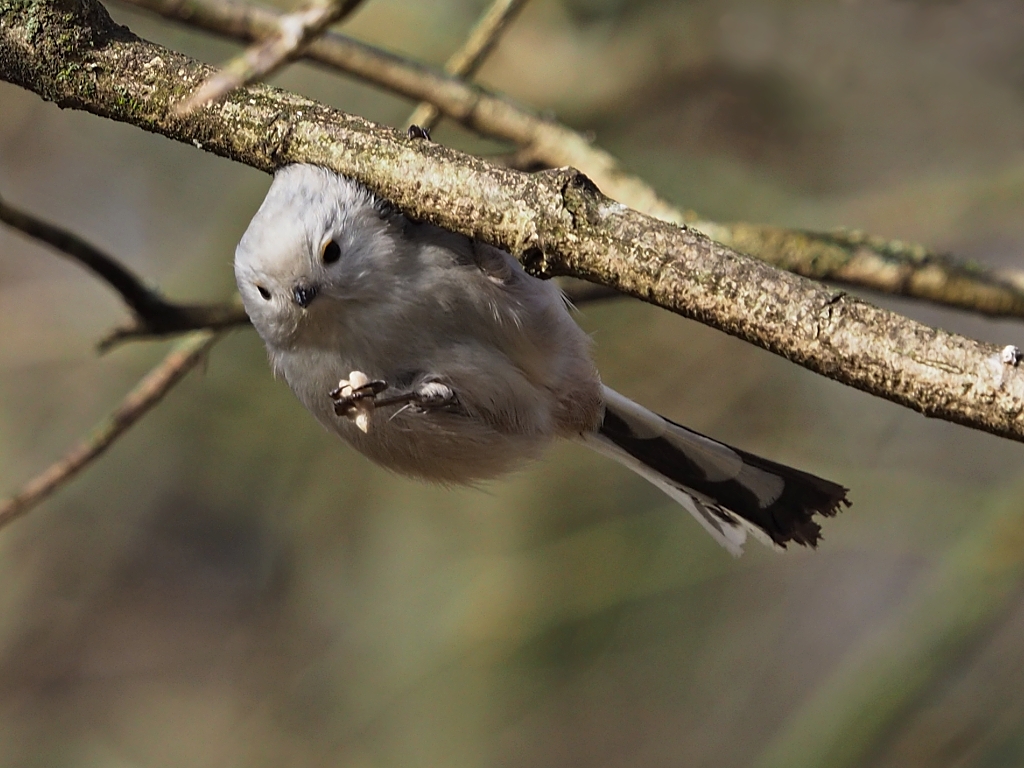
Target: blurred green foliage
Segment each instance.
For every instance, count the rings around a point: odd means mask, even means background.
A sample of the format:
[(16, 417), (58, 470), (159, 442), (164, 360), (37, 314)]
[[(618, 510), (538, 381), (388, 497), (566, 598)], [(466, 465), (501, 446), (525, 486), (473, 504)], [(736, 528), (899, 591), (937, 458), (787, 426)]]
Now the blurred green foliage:
[[(643, 481), (570, 444), (508, 478), (476, 489), (436, 488), (388, 475), (324, 433), (269, 371), (258, 338), (243, 330), (216, 347), (205, 373), (192, 376), (80, 480), (0, 536), (0, 765), (21, 766), (677, 766), (1015, 766), (1024, 762), (1021, 447), (873, 400), (701, 326), (635, 302), (588, 307), (581, 315), (608, 384), (696, 429), (850, 485), (854, 507), (826, 525), (822, 548), (780, 555), (754, 546), (734, 562), (684, 513)], [(955, 2), (776, 0), (534, 0), (480, 75), (483, 82), (588, 130), (670, 199), (710, 217), (829, 229), (840, 225), (921, 242), (999, 267), (1019, 261), (1024, 223), (1024, 18), (1011, 0)], [(230, 295), (232, 248), (266, 189), (268, 178), (193, 149), (50, 104), (0, 83), (0, 194), (103, 245), (175, 297), (198, 299)], [(111, 293), (73, 266), (9, 232), (0, 231), (0, 485), (13, 490), (85, 431), (161, 354), (163, 344), (132, 344), (99, 359), (91, 347), (123, 314)], [(371, 0), (347, 28), (354, 35), (435, 63), (445, 60), (484, 6), (479, 0)], [(410, 105), (314, 67), (293, 65), (274, 82), (379, 121), (400, 124)], [(226, 59), (233, 47), (111, 4), (112, 13), (138, 33), (212, 62)], [(1000, 343), (1020, 343), (1020, 327), (887, 299), (876, 299), (926, 322)], [(434, 138), (482, 154), (508, 149), (443, 125)]]

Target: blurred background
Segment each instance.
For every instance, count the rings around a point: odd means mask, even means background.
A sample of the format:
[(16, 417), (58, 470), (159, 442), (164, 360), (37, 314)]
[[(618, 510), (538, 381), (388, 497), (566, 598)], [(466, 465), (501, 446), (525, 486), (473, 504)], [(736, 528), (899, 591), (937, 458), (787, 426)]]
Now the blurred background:
[[(235, 332), (160, 406), (72, 485), (0, 534), (0, 764), (6, 766), (972, 766), (1024, 765), (1024, 446), (915, 414), (815, 376), (765, 352), (655, 308), (625, 299), (587, 306), (578, 319), (593, 336), (605, 382), (652, 408), (713, 436), (848, 485), (854, 507), (826, 524), (818, 551), (770, 552), (754, 543), (735, 561), (685, 513), (644, 481), (575, 445), (559, 445), (541, 462), (479, 489), (443, 489), (388, 475), (324, 432), (269, 371), (259, 339), (249, 330)], [(1024, 266), (1024, 16), (1015, 0), (533, 0), (482, 71), (480, 81), (586, 131), (674, 202), (710, 218), (828, 229), (841, 225), (922, 243), (989, 265)], [(56, 107), (0, 82), (0, 195), (99, 244), (177, 299), (224, 299), (233, 293), (232, 250), (270, 183), (266, 175), (133, 128)], [(126, 314), (110, 290), (72, 264), (7, 229), (0, 234), (0, 493), (12, 492), (76, 441), (166, 352), (168, 343), (134, 343), (97, 357), (94, 344)], [(355, 36), (439, 65), (455, 49), (486, 4), (481, 0), (370, 0), (345, 28)], [(412, 105), (348, 79), (296, 63), (273, 82), (386, 124), (401, 125)], [(211, 62), (228, 58), (238, 48), (111, 2), (109, 11), (138, 34)], [(1024, 343), (1021, 326), (874, 296), (920, 321), (997, 343)], [(444, 124), (434, 139), (487, 156), (509, 149)]]

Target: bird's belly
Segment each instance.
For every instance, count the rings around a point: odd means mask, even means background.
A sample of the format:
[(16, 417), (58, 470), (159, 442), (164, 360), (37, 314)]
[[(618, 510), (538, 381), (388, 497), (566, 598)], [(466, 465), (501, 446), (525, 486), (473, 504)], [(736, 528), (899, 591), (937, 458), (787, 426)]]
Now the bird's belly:
[[(397, 376), (365, 361), (354, 361), (331, 355), (319, 360), (307, 353), (300, 356), (282, 355), (274, 360), (275, 368), (280, 371), (298, 398), (323, 426), (341, 437), (358, 451), (380, 465), (400, 473), (442, 483), (470, 483), (499, 476), (538, 456), (553, 437), (544, 399), (525, 396), (525, 392), (504, 392), (499, 413), (472, 407), (425, 407), (398, 405), (369, 410), (366, 433), (360, 429), (353, 418), (336, 414), (330, 392), (354, 370), (361, 370), (372, 379), (394, 380)], [(519, 418), (508, 418), (515, 413)]]
[(442, 483), (470, 483), (499, 476), (538, 456), (551, 440), (548, 435), (502, 432), (480, 419), (458, 413), (407, 410), (401, 413), (390, 413), (382, 409), (370, 415), (366, 433), (362, 432), (352, 420), (330, 414), (326, 425), (367, 457), (387, 468), (400, 473)]

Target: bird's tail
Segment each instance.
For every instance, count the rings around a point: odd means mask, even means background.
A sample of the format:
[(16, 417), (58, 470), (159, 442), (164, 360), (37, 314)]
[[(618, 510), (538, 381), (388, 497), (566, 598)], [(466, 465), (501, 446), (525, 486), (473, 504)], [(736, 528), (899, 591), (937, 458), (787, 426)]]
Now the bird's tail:
[(815, 547), (820, 537), (820, 527), (813, 519), (814, 515), (834, 516), (842, 505), (849, 506), (843, 486), (727, 446), (679, 425), (604, 387), (605, 413), (600, 429), (585, 438), (589, 446), (632, 469), (685, 507), (731, 554), (740, 555), (748, 531), (767, 545), (784, 549), (789, 542)]

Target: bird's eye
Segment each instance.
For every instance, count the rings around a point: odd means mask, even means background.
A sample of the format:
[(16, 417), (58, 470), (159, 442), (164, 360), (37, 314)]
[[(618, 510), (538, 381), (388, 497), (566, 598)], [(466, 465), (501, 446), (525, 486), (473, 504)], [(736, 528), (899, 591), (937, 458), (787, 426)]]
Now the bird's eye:
[(261, 285), (256, 284), (256, 288), (263, 299), (269, 301), (271, 298), (271, 292)]
[(339, 245), (334, 240), (330, 240), (324, 245), (322, 253), (322, 260), (325, 265), (329, 265), (338, 261), (341, 256), (341, 250)]

